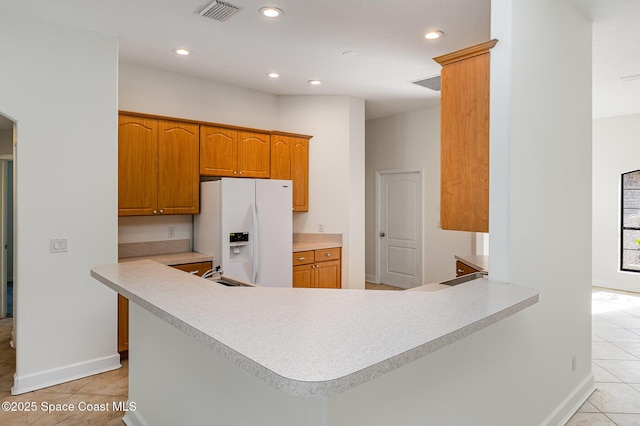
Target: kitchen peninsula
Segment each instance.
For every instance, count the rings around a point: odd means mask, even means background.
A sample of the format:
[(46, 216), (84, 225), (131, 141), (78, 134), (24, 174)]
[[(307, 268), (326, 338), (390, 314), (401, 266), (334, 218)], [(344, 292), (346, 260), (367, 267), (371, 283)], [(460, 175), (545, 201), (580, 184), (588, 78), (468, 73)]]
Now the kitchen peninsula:
[(90, 275), (130, 300), (129, 401), (136, 401), (137, 411), (125, 414), (129, 424), (306, 425), (359, 424), (358, 413), (371, 413), (385, 408), (367, 405), (367, 392), (381, 392), (398, 399), (405, 388), (416, 392), (397, 424), (414, 424), (427, 415), (420, 400), (420, 390), (428, 388), (429, 382), (424, 371), (430, 363), (427, 355), (539, 302), (539, 292), (530, 288), (478, 279), (436, 292), (402, 292), (351, 290), (225, 287), (151, 261), (141, 261), (95, 267)]

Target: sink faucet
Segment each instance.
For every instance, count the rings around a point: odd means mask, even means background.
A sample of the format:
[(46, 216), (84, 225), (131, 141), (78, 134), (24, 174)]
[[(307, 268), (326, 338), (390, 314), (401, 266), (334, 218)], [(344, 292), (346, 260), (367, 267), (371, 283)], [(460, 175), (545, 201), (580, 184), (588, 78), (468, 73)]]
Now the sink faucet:
[(211, 269), (205, 272), (202, 276), (202, 278), (206, 278), (204, 279), (211, 278), (217, 276), (221, 277), (223, 275), (224, 271), (221, 270), (221, 266), (217, 266), (215, 269)]

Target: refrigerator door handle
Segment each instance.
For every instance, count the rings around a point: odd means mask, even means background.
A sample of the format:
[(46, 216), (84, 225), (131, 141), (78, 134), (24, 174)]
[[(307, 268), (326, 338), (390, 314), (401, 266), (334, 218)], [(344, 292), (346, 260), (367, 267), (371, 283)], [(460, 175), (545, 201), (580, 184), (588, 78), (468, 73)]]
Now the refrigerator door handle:
[(251, 270), (252, 283), (257, 284), (259, 275), (259, 219), (257, 209), (257, 204), (252, 204), (252, 230), (253, 236), (250, 238), (254, 241), (251, 243), (252, 259), (252, 272)]

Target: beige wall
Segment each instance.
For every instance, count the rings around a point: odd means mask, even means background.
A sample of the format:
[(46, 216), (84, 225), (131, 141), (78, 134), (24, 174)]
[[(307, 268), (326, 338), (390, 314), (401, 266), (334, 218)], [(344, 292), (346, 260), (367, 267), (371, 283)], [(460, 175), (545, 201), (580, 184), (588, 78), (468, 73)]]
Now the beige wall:
[(13, 129), (0, 129), (0, 154), (13, 154)]
[(442, 281), (456, 276), (454, 255), (472, 255), (472, 233), (466, 232), (442, 230), (439, 226), (440, 190), (440, 107), (433, 108), (416, 111), (366, 122), (366, 273), (368, 281), (375, 281), (376, 257), (375, 246), (378, 233), (375, 228), (376, 212), (375, 197), (375, 171), (380, 170), (405, 169), (422, 169), (424, 174), (423, 191), (423, 272), (422, 283)]

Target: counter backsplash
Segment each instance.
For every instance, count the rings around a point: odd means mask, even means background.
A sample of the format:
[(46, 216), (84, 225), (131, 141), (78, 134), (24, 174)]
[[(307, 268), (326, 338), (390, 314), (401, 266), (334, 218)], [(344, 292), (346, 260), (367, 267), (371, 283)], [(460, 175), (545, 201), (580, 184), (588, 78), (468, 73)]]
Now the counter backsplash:
[(342, 234), (322, 233), (293, 233), (293, 243), (338, 243), (342, 244)]
[(163, 254), (189, 252), (191, 249), (191, 241), (188, 239), (177, 239), (173, 240), (126, 243), (118, 244), (118, 255), (119, 259), (133, 257), (158, 255)]

